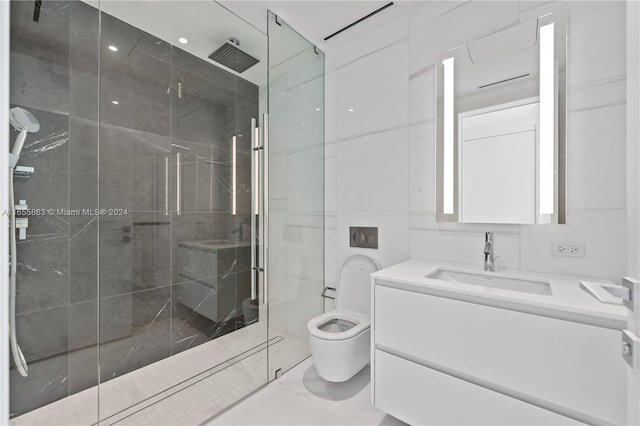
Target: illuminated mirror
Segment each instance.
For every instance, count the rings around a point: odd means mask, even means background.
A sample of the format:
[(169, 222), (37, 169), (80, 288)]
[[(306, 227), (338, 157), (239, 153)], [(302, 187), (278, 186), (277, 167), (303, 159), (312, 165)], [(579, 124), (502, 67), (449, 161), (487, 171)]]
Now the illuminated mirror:
[(566, 10), (561, 10), (440, 53), (436, 58), (436, 214), (438, 221), (469, 223), (540, 224), (565, 223), (566, 207)]

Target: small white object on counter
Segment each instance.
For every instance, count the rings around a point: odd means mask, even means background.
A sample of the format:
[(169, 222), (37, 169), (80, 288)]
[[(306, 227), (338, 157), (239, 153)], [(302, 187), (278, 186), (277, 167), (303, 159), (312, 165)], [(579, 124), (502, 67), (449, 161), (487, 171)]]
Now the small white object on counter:
[(582, 280), (580, 282), (581, 289), (582, 288), (591, 294), (602, 303), (618, 305), (624, 305), (623, 298), (619, 295), (628, 290), (622, 286), (602, 283), (598, 283)]

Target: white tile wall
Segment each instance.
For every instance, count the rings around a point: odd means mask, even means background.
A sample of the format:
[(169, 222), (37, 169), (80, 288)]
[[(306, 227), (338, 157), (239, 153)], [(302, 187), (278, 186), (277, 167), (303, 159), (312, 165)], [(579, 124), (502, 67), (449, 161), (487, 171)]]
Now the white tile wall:
[(408, 83), (407, 79), (408, 69), (408, 43), (404, 41), (395, 45), (382, 49), (337, 69), (336, 78), (336, 84), (337, 94), (335, 107), (337, 111), (337, 140), (343, 140), (377, 131), (384, 130), (406, 125), (408, 114)]
[(337, 198), (337, 210), (341, 212), (354, 211), (407, 211), (408, 197), (408, 132), (406, 128), (402, 128), (343, 141), (337, 144), (337, 156), (336, 179), (338, 183)]
[[(336, 124), (337, 112), (334, 107), (331, 111), (325, 108), (325, 140), (327, 143), (331, 143), (335, 142), (337, 137), (336, 130), (337, 126)], [(336, 72), (335, 71), (325, 74), (325, 106), (331, 105), (335, 107), (337, 94), (336, 85), (337, 81)], [(329, 54), (325, 54), (325, 67), (329, 67), (330, 61), (328, 59), (334, 55)]]
[(567, 132), (569, 136), (567, 145), (568, 157), (567, 171), (568, 187), (568, 208), (597, 209), (624, 209), (626, 205), (626, 126), (626, 105), (618, 105), (570, 113), (568, 117), (568, 127)]
[(325, 171), (324, 207), (325, 215), (335, 215), (337, 207), (336, 177), (337, 163), (337, 148), (335, 143), (327, 143), (325, 146), (325, 161), (324, 165)]
[[(481, 266), (484, 262), (482, 253), (484, 247), (483, 230), (451, 230), (443, 229), (411, 228), (409, 235), (409, 249), (412, 257), (431, 259), (454, 262), (459, 262)], [(495, 245), (494, 253), (496, 257), (495, 264), (497, 270), (508, 268), (513, 269), (519, 269), (521, 265), (520, 256), (520, 234), (516, 232), (510, 232), (494, 231), (494, 241), (501, 243)]]
[(422, 211), (431, 212), (435, 211), (435, 198), (433, 190), (435, 186), (435, 125), (434, 120), (424, 124), (409, 127), (409, 211), (416, 212)]
[[(352, 253), (370, 254), (385, 266), (412, 257), (424, 257), (482, 265), (483, 231), (494, 230), (497, 267), (608, 277), (617, 281), (625, 273), (626, 261), (626, 7), (623, 1), (431, 1), (412, 3), (412, 7), (401, 14), (378, 15), (376, 24), (353, 28), (329, 42), (326, 49), (328, 56), (337, 58), (327, 62), (326, 106), (328, 115), (325, 178), (327, 213), (337, 224), (326, 229), (326, 282), (337, 283), (341, 264)], [(568, 7), (568, 211), (567, 225), (477, 225), (438, 223), (434, 217), (434, 59), (436, 53), (534, 18), (563, 7)], [(348, 226), (380, 226), (380, 246), (378, 250), (348, 248)], [(580, 259), (551, 256), (552, 242), (580, 242), (585, 244), (585, 256)]]
[(375, 31), (369, 31), (363, 32), (345, 44), (337, 43), (336, 56), (336, 64), (337, 68), (341, 68), (349, 64), (362, 57), (371, 56), (378, 51), (390, 46), (392, 46), (406, 39), (408, 35), (408, 15), (404, 14), (399, 17), (386, 20), (382, 17), (378, 17), (379, 23), (376, 27)]
[(428, 7), (419, 7), (412, 11), (410, 18), (410, 31), (413, 33), (419, 27), (437, 19), (446, 19), (446, 16), (451, 16), (456, 13), (456, 11), (463, 7), (469, 7), (471, 3), (470, 1), (463, 1), (445, 0), (443, 1), (436, 1), (430, 2)]
[(409, 120), (411, 124), (415, 124), (435, 121), (435, 66), (433, 65), (410, 74), (409, 79)]
[[(332, 216), (325, 218), (325, 279), (324, 286), (329, 287), (336, 288), (337, 284), (337, 252), (336, 254), (337, 241), (336, 217)], [(334, 307), (334, 300), (326, 298), (324, 300), (324, 310), (327, 311)], [(332, 219), (330, 224), (328, 219)]]

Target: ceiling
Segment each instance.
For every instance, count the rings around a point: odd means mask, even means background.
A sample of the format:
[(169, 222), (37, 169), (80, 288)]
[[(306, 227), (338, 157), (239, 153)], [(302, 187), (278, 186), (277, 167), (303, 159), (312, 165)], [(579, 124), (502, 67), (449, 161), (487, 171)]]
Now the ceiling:
[[(389, 1), (314, 0), (270, 1), (221, 0), (217, 1), (205, 0), (147, 0), (129, 1), (107, 0), (82, 0), (109, 14), (209, 62), (213, 63), (207, 56), (233, 36), (240, 40), (240, 48), (261, 61), (240, 76), (261, 86), (266, 83), (267, 47), (267, 11), (271, 10), (313, 44), (325, 50), (324, 38), (385, 5)], [(296, 51), (294, 44), (298, 42), (292, 37), (285, 37), (279, 41), (280, 50), (285, 53)], [(181, 38), (186, 38), (189, 42), (185, 45), (177, 41)], [(398, 3), (392, 9), (401, 10)], [(228, 71), (234, 71), (215, 63)]]
[[(241, 74), (242, 77), (259, 85), (263, 85), (266, 73), (267, 40), (264, 34), (255, 28), (248, 25), (216, 2), (212, 1), (190, 0), (156, 1), (152, 0), (140, 1), (100, 1), (99, 6), (105, 12), (188, 52), (202, 59), (214, 63), (207, 57), (231, 37), (240, 39), (240, 49), (261, 60), (258, 64)], [(178, 40), (182, 37), (187, 38), (187, 44), (181, 44)], [(235, 74), (232, 70), (215, 63), (220, 67)]]
[(365, 16), (388, 3), (388, 1), (371, 1), (367, 0), (357, 1), (332, 0), (326, 1), (305, 0), (289, 1), (271, 1), (219, 0), (218, 2), (262, 31), (267, 33), (267, 10), (271, 10), (286, 21), (290, 26), (296, 29), (305, 37), (314, 44), (322, 48), (324, 44), (324, 38), (340, 29)]

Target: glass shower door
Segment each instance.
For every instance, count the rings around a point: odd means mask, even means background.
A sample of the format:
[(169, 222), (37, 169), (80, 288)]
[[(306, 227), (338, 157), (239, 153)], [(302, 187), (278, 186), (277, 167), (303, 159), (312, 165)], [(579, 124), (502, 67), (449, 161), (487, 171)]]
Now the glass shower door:
[(268, 108), (269, 112), (267, 150), (265, 154), (268, 170), (268, 178), (266, 198), (267, 264), (265, 294), (268, 304), (269, 334), (269, 379), (271, 380), (299, 363), (310, 355), (306, 325), (308, 320), (322, 313), (323, 303), (321, 295), (324, 279), (324, 54), (276, 15), (268, 12), (269, 64), (268, 68), (269, 80)]
[[(11, 3), (11, 106), (28, 109), (40, 122), (40, 132), (29, 135), (19, 165), (34, 168), (33, 177), (16, 177), (15, 196), (48, 215), (30, 217), (26, 238), (17, 242), (17, 337), (29, 367), (29, 376), (21, 375), (14, 364), (10, 370), (11, 416), (19, 424), (200, 424), (309, 356), (306, 321), (322, 312), (323, 251), (323, 54), (271, 13), (268, 17), (271, 40), (217, 3), (187, 0), (154, 2), (152, 13), (142, 1), (98, 2), (59, 1)], [(212, 52), (232, 43), (259, 61), (244, 72), (211, 59)]]
[[(100, 419), (102, 424), (199, 424), (267, 382), (267, 322), (251, 299), (251, 280), (252, 120), (260, 117), (260, 94), (266, 84), (266, 36), (214, 2), (190, 1), (164, 1), (153, 5), (153, 22), (140, 15), (144, 2), (131, 1), (103, 4), (101, 24), (101, 108), (99, 207), (126, 209), (127, 214), (100, 217), (100, 316)], [(260, 61), (245, 72), (234, 72), (211, 60), (211, 52), (226, 44), (231, 35), (240, 38), (240, 47)], [(176, 27), (180, 33), (164, 30)], [(190, 41), (182, 44), (178, 35)]]

